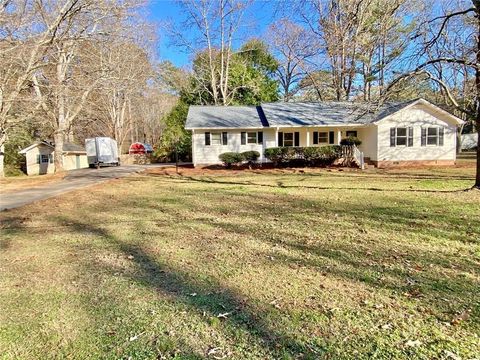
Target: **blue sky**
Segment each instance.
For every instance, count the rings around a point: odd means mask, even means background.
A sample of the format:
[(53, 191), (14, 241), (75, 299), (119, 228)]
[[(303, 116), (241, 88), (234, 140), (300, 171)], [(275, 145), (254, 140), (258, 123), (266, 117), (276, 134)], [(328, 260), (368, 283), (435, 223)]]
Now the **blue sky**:
[[(150, 0), (148, 8), (148, 15), (150, 20), (156, 23), (160, 24), (168, 21), (172, 21), (179, 24), (183, 18), (183, 14), (177, 3), (173, 0)], [(252, 32), (257, 36), (262, 36), (268, 26), (272, 21), (274, 11), (275, 1), (255, 1), (249, 11), (248, 17), (256, 25)], [(176, 65), (181, 67), (189, 64), (189, 54), (187, 54), (177, 47), (169, 46), (169, 40), (159, 25), (159, 43), (157, 56), (162, 60), (168, 60)]]

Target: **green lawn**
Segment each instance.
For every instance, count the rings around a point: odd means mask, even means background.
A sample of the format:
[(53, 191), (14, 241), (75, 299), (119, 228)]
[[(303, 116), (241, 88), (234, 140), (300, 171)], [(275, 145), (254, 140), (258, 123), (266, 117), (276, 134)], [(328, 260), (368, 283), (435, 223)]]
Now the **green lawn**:
[(145, 174), (122, 179), (0, 214), (2, 229), (0, 241), (0, 358), (43, 359), (49, 358), (172, 359), (230, 358), (235, 359), (371, 359), (434, 359), (479, 358), (480, 346), (480, 191), (456, 191), (472, 186), (473, 168), (450, 169), (343, 172), (322, 170), (220, 173), (184, 171), (183, 175)]

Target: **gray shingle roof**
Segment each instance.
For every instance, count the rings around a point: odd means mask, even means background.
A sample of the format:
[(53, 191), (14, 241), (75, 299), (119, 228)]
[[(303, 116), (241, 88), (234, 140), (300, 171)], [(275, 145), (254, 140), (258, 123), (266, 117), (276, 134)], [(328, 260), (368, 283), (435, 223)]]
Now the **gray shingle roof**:
[(260, 128), (269, 125), (262, 122), (262, 116), (258, 113), (262, 110), (255, 106), (191, 106), (190, 105), (185, 127), (186, 129), (203, 128)]
[(68, 152), (85, 152), (85, 148), (83, 146), (71, 143), (64, 143), (63, 146), (63, 151)]
[(348, 102), (308, 102), (288, 103), (282, 102), (261, 104), (261, 106), (230, 106), (226, 107), (218, 106), (191, 106), (187, 117), (186, 128), (234, 128), (290, 126), (332, 126), (357, 124), (359, 125), (370, 124), (398, 111), (419, 99), (415, 99), (406, 102), (388, 103), (379, 107), (373, 104), (363, 104)]
[(327, 102), (315, 103), (312, 102), (308, 103), (275, 103), (261, 104), (264, 112), (271, 126), (300, 126), (323, 125), (341, 125), (355, 123), (364, 123), (367, 119), (370, 120), (371, 115), (367, 110), (351, 103), (341, 102)]

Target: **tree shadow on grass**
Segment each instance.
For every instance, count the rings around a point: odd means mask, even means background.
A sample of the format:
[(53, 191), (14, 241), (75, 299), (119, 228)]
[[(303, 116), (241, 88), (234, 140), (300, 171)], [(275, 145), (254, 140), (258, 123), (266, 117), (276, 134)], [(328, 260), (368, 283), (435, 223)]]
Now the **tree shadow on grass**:
[[(171, 297), (176, 302), (180, 302), (198, 313), (206, 314), (205, 321), (214, 318), (218, 318), (219, 314), (226, 313), (224, 322), (233, 328), (243, 330), (258, 343), (267, 349), (267, 353), (277, 356), (290, 356), (311, 359), (318, 357), (318, 353), (310, 345), (300, 342), (281, 330), (273, 328), (265, 321), (268, 310), (264, 304), (252, 303), (245, 297), (234, 290), (223, 286), (214, 278), (206, 278), (174, 268), (166, 262), (151, 255), (138, 244), (123, 242), (108, 231), (100, 227), (87, 222), (81, 222), (67, 218), (57, 218), (59, 223), (68, 222), (70, 227), (77, 233), (90, 233), (100, 237), (122, 254), (131, 258), (135, 266), (135, 271), (122, 274), (140, 285)], [(115, 273), (117, 269), (104, 268), (103, 271)]]
[[(355, 230), (355, 223), (359, 225), (358, 242), (353, 238), (347, 242), (323, 241), (317, 244), (311, 244), (307, 235), (291, 231), (302, 224), (292, 224), (286, 227), (270, 227), (265, 232), (265, 226), (277, 217), (285, 218), (284, 208), (288, 205), (288, 218), (290, 222), (298, 215), (304, 216), (306, 198), (284, 196), (276, 198), (273, 205), (270, 198), (264, 194), (255, 194), (254, 198), (246, 196), (236, 196), (230, 200), (235, 203), (235, 209), (248, 209), (248, 211), (231, 212), (233, 219), (221, 216), (226, 210), (212, 207), (208, 210), (212, 217), (197, 216), (189, 219), (189, 223), (207, 224), (212, 227), (221, 229), (235, 236), (254, 237), (257, 241), (269, 243), (273, 247), (280, 245), (292, 252), (288, 255), (279, 255), (275, 252), (268, 252), (259, 257), (265, 260), (270, 257), (278, 259), (280, 263), (293, 263), (312, 268), (323, 268), (333, 276), (351, 281), (359, 281), (373, 288), (390, 290), (399, 295), (418, 297), (420, 302), (426, 306), (431, 306), (440, 312), (445, 311), (446, 297), (453, 306), (465, 306), (475, 295), (476, 282), (470, 275), (465, 277), (461, 273), (475, 275), (478, 268), (478, 260), (473, 256), (452, 257), (450, 253), (441, 251), (439, 243), (433, 248), (423, 247), (420, 243), (427, 233), (429, 242), (433, 237), (445, 241), (456, 241), (469, 245), (479, 244), (474, 235), (480, 235), (480, 227), (471, 227), (465, 220), (454, 229), (453, 224), (460, 219), (451, 212), (425, 214), (413, 199), (405, 202), (402, 206), (367, 206), (347, 201), (339, 202), (334, 209), (327, 206), (306, 207), (318, 212), (319, 216), (329, 218), (339, 215), (339, 219), (352, 219), (352, 230)], [(383, 240), (377, 246), (371, 243), (371, 238), (366, 242), (362, 242), (363, 237), (360, 228), (375, 226), (382, 223), (386, 231), (403, 233), (406, 239), (411, 231), (418, 239), (407, 248), (400, 242), (389, 244)], [(178, 196), (177, 206), (189, 206), (190, 210), (202, 214), (207, 210), (191, 203), (181, 204), (185, 200)], [(213, 204), (221, 200), (221, 194), (211, 194)], [(268, 214), (267, 222), (255, 221), (262, 214)], [(429, 221), (435, 221), (435, 225), (427, 232), (425, 230)], [(463, 235), (468, 228), (472, 233), (468, 238)], [(199, 246), (196, 251), (201, 252), (206, 250)], [(437, 269), (429, 269), (433, 264)]]
[(2, 219), (0, 225), (0, 250), (6, 250), (10, 248), (12, 240), (11, 240), (10, 236), (12, 236), (22, 232), (26, 228), (25, 224), (26, 218), (22, 216), (7, 216)]
[(148, 174), (144, 176), (155, 177), (166, 177), (179, 183), (193, 183), (218, 184), (223, 185), (246, 186), (252, 186), (260, 188), (263, 187), (273, 188), (292, 189), (332, 190), (361, 190), (365, 191), (388, 192), (437, 193), (451, 193), (462, 192), (467, 189), (464, 188), (453, 190), (443, 190), (421, 189), (397, 189), (373, 187), (341, 187), (325, 186), (303, 185), (287, 185), (282, 181), (276, 180), (275, 184), (258, 183), (251, 181), (226, 181), (216, 178), (208, 176), (195, 177), (189, 176), (182, 176), (180, 177), (168, 175)]

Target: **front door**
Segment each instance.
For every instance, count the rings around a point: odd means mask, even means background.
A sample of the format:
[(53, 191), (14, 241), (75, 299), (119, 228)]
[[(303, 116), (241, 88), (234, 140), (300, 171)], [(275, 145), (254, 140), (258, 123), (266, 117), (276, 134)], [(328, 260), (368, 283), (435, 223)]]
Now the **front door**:
[(80, 162), (80, 155), (76, 155), (76, 169), (79, 169), (81, 167)]

